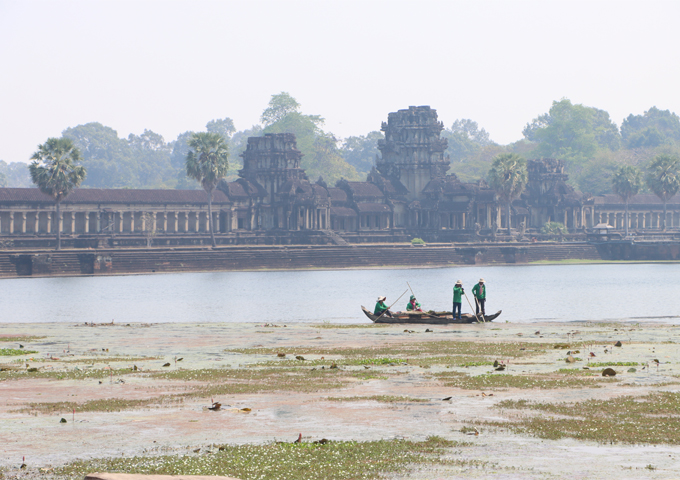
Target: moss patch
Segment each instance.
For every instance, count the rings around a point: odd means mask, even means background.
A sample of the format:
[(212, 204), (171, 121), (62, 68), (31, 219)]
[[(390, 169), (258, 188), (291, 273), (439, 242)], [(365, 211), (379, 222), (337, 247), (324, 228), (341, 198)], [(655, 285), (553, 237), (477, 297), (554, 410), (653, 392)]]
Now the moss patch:
[(525, 400), (515, 401), (502, 401), (495, 406), (501, 409), (535, 410), (544, 414), (540, 416), (532, 416), (509, 422), (486, 422), (490, 424), (510, 428), (519, 433), (525, 433), (548, 439), (570, 438), (608, 443), (680, 444), (680, 393), (662, 392), (637, 397), (628, 396), (605, 400), (592, 400), (569, 404), (534, 403)]

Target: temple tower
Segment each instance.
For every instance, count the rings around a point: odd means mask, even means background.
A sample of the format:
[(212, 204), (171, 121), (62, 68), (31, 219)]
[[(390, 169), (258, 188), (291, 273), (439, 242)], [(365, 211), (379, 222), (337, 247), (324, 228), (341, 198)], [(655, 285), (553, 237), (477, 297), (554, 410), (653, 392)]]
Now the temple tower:
[(449, 157), (444, 155), (447, 145), (447, 140), (439, 137), (443, 127), (443, 123), (438, 121), (436, 111), (428, 106), (410, 106), (410, 108), (389, 113), (387, 122), (383, 122), (381, 129), (385, 134), (385, 139), (379, 141), (378, 146), (382, 156), (376, 162), (378, 171), (385, 176), (398, 178), (409, 191), (407, 196), (410, 201), (421, 197), (421, 193), (430, 180), (443, 176), (450, 167)]
[(276, 134), (266, 134), (260, 137), (249, 137), (246, 150), (242, 154), (244, 168), (239, 171), (239, 176), (263, 187), (267, 191), (267, 196), (262, 203), (266, 204), (272, 204), (281, 185), (287, 181), (306, 178), (304, 171), (300, 166), (300, 162), (303, 155), (297, 148), (295, 135), (291, 133), (278, 133)]

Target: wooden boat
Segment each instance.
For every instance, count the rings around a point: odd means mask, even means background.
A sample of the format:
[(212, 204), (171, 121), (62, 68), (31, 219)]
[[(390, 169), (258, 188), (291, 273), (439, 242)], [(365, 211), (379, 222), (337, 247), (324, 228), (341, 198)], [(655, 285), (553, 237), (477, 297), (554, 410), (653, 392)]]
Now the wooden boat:
[(375, 323), (404, 324), (456, 324), (475, 323), (484, 321), (489, 322), (497, 318), (502, 313), (502, 309), (491, 315), (486, 315), (482, 321), (481, 315), (478, 319), (474, 314), (462, 314), (460, 319), (454, 318), (451, 312), (436, 312), (432, 313), (424, 312), (394, 312), (392, 318), (385, 315), (380, 317), (362, 306), (360, 306), (365, 315)]

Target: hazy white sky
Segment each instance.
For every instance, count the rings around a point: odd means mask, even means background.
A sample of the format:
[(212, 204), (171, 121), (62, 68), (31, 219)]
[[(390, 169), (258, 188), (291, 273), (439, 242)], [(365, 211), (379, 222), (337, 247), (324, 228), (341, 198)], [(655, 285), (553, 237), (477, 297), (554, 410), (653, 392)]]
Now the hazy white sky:
[(256, 124), (271, 95), (286, 90), (302, 104), (303, 112), (325, 116), (327, 129), (341, 137), (378, 130), (389, 112), (415, 105), (431, 105), (447, 127), (457, 118), (471, 118), (489, 131), (493, 140), (503, 144), (520, 139), (523, 126), (563, 97), (608, 111), (618, 125), (630, 113), (640, 114), (653, 105), (680, 113), (680, 64), (678, 60), (680, 3), (676, 1), (404, 1), (389, 0), (239, 1), (62, 1), (0, 0), (0, 160), (26, 162), (39, 143), (71, 126), (97, 121), (116, 129), (121, 137), (151, 129), (170, 141), (185, 130), (201, 131), (210, 119), (231, 117), (239, 130)]

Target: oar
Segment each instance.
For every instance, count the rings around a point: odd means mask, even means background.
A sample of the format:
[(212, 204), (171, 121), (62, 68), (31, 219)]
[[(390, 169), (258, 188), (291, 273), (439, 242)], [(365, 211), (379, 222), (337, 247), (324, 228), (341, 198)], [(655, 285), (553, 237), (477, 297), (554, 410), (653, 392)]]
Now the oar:
[(395, 304), (403, 297), (403, 295), (407, 293), (408, 291), (409, 290), (405, 290), (394, 303), (390, 305), (387, 310), (383, 311), (374, 321), (375, 323), (380, 318)]
[[(464, 292), (463, 292), (465, 297), (468, 302), (469, 306), (470, 306), (472, 311), (475, 312), (477, 311), (473, 308), (471, 303), (468, 298), (466, 293)], [(474, 313), (476, 319), (479, 324), (479, 319), (476, 313)]]

